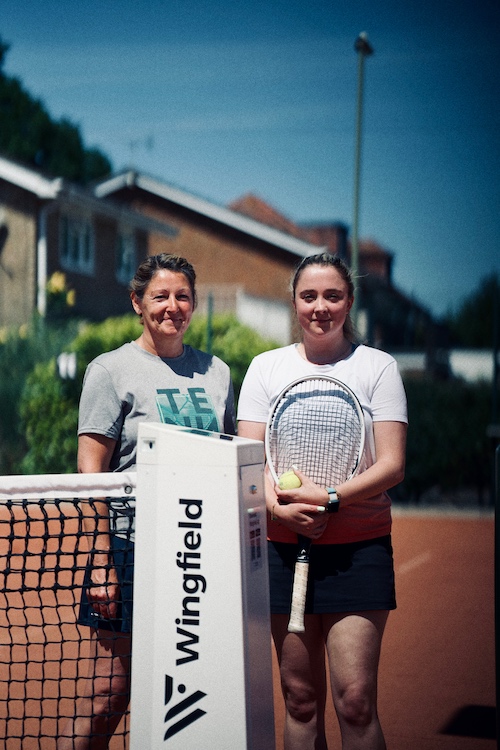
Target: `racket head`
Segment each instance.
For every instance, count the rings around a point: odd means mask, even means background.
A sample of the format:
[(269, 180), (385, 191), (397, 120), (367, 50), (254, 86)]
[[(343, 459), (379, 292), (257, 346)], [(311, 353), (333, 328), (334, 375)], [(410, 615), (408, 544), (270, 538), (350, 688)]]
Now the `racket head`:
[(330, 376), (312, 375), (295, 380), (284, 388), (277, 398), (266, 425), (265, 438), (266, 463), (276, 484), (280, 475), (295, 466), (315, 482), (323, 486), (335, 486), (352, 478), (359, 470), (363, 455), (365, 440), (365, 423), (361, 404), (352, 390), (341, 381)]

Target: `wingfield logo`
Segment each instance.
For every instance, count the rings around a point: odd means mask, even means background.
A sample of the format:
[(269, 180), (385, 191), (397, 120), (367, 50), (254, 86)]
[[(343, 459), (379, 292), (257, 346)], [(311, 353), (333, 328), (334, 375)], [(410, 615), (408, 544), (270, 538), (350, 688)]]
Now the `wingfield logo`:
[[(174, 697), (174, 679), (169, 675), (165, 675), (165, 704), (168, 708), (164, 721), (168, 728), (167, 729), (164, 736), (164, 741), (166, 741), (199, 719), (207, 713), (199, 707), (194, 708), (207, 694), (199, 690), (183, 698), (177, 703), (170, 705)], [(182, 696), (186, 691), (186, 686), (180, 683), (177, 687), (177, 692)]]

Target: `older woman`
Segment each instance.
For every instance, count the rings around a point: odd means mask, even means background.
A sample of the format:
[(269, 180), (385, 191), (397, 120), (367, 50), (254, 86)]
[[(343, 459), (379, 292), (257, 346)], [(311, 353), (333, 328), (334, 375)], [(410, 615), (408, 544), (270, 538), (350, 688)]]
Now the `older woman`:
[[(143, 327), (140, 337), (116, 350), (99, 356), (88, 366), (81, 396), (79, 418), (78, 469), (81, 473), (134, 470), (136, 462), (138, 424), (144, 421), (161, 421), (234, 434), (235, 428), (233, 388), (228, 366), (219, 359), (184, 344), (183, 340), (196, 305), (195, 272), (188, 260), (175, 256), (162, 254), (149, 257), (139, 266), (130, 287), (133, 308), (140, 317)], [(68, 722), (58, 742), (58, 750), (106, 749), (129, 701), (131, 634), (134, 510), (129, 501), (112, 501), (110, 508), (103, 502), (84, 506), (86, 532), (92, 540), (92, 550), (86, 576), (78, 622), (92, 627), (91, 671), (85, 696), (79, 699), (74, 718)]]
[[(286, 711), (285, 750), (326, 750), (324, 717), (326, 695), (325, 648), (328, 655), (331, 689), (341, 731), (344, 750), (383, 750), (385, 743), (377, 714), (377, 671), (382, 637), (389, 611), (395, 607), (390, 502), (386, 491), (403, 479), (407, 414), (405, 393), (394, 359), (384, 352), (356, 344), (349, 315), (355, 293), (348, 268), (339, 258), (324, 253), (305, 258), (297, 269), (292, 282), (293, 303), (302, 334), (302, 342), (256, 356), (250, 366), (241, 390), (238, 412), (239, 435), (263, 440), (269, 411), (281, 390), (296, 378), (312, 374), (328, 374), (344, 382), (357, 394), (364, 411), (367, 434), (363, 468), (355, 478), (336, 487), (336, 514), (321, 512), (331, 495), (300, 472), (301, 487), (283, 492), (267, 478), (266, 499), (269, 512), (268, 523), (272, 630), (279, 661)], [(304, 634), (287, 632), (294, 566), (297, 550), (297, 532), (313, 539)]]

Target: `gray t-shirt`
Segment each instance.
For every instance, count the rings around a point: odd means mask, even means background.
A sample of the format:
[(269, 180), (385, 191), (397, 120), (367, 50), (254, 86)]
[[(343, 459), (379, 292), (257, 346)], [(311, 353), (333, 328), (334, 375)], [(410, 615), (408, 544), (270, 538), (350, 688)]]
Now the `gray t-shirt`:
[[(78, 434), (100, 434), (118, 441), (110, 463), (110, 471), (135, 470), (138, 427), (139, 423), (150, 421), (184, 425), (211, 431), (236, 434), (233, 390), (229, 367), (219, 358), (185, 345), (183, 354), (176, 358), (161, 358), (147, 352), (132, 341), (113, 351), (102, 354), (90, 363), (85, 374), (80, 402)], [(113, 501), (112, 527), (123, 533), (129, 526), (131, 512)]]

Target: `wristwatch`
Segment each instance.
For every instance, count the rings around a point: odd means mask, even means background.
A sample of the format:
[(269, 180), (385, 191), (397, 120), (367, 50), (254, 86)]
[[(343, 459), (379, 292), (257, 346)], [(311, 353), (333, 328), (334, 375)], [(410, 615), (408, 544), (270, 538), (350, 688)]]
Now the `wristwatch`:
[(340, 494), (335, 490), (337, 489), (330, 487), (326, 488), (328, 495), (328, 501), (326, 505), (326, 509), (327, 513), (334, 513), (338, 512), (340, 505)]

